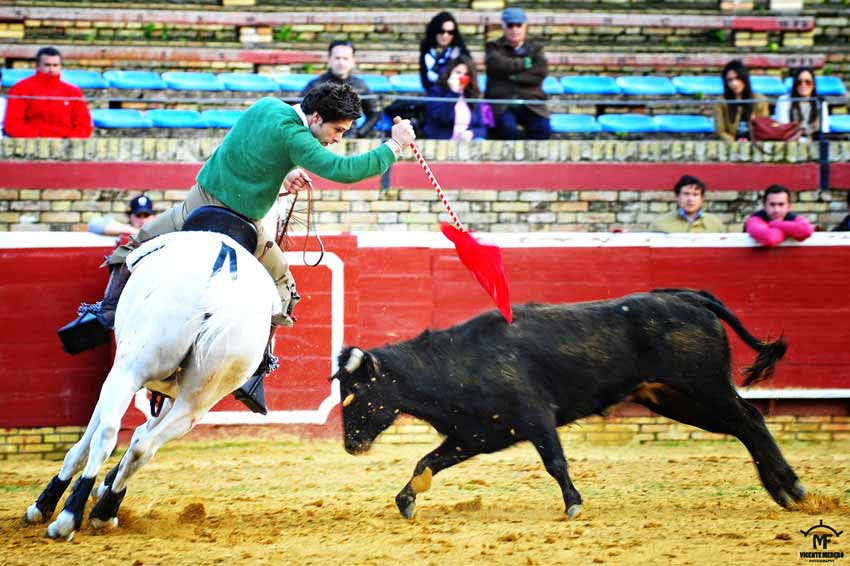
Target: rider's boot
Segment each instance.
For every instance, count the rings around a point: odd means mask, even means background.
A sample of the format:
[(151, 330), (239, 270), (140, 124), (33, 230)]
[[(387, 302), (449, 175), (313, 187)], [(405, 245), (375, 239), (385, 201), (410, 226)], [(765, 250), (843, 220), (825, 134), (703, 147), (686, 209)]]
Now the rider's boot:
[(63, 344), (63, 349), (70, 354), (74, 355), (110, 341), (110, 333), (114, 326), (115, 313), (120, 296), (130, 276), (130, 272), (124, 263), (112, 268), (109, 282), (103, 300), (94, 304), (82, 303), (78, 310), (79, 317), (62, 328), (57, 332)]

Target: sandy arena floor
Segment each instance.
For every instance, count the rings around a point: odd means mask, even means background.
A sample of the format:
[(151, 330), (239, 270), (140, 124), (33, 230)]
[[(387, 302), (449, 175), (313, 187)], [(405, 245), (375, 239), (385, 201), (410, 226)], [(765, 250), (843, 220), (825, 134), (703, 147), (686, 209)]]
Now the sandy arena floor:
[(803, 509), (790, 512), (777, 507), (762, 488), (746, 450), (738, 443), (619, 446), (570, 445), (565, 448), (574, 482), (584, 498), (584, 511), (573, 521), (565, 518), (560, 492), (528, 444), (472, 460), (436, 475), (430, 491), (419, 496), (417, 517), (409, 523), (396, 510), (393, 498), (407, 481), (415, 463), (430, 447), (377, 445), (367, 456), (346, 455), (339, 442), (302, 443), (279, 435), (268, 438), (186, 439), (167, 446), (131, 481), (116, 530), (99, 535), (86, 525), (69, 544), (43, 538), (44, 526), (23, 526), (18, 519), (59, 467), (57, 462), (0, 462), (0, 564), (81, 566), (95, 564), (194, 566), (210, 564), (461, 564), (465, 561), (486, 564), (583, 564), (698, 565), (736, 564), (783, 565), (811, 564), (798, 553), (812, 550), (812, 539), (800, 534), (820, 521), (848, 534), (832, 541), (829, 551), (844, 551), (848, 556), (835, 564), (850, 563), (850, 444), (786, 444), (781, 447), (812, 496)]

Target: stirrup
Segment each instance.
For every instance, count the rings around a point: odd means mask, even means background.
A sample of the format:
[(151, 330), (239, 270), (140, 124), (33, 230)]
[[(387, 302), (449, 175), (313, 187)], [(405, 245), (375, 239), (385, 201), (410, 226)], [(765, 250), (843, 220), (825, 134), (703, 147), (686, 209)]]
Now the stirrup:
[(268, 411), (265, 403), (264, 386), (263, 379), (269, 374), (279, 367), (279, 359), (269, 351), (267, 351), (260, 365), (252, 376), (241, 386), (237, 390), (233, 392), (234, 397), (245, 405), (253, 412), (266, 415)]
[(82, 303), (78, 309), (78, 317), (73, 321), (60, 328), (57, 333), (63, 345), (63, 350), (71, 355), (75, 355), (111, 341), (111, 329), (105, 327), (98, 317), (101, 311), (101, 303), (92, 304)]

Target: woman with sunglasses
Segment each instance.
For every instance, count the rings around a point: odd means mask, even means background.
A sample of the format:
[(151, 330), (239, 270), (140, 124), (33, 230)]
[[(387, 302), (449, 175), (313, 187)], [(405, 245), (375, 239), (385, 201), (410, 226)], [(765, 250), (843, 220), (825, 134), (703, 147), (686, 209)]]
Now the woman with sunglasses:
[(435, 15), (427, 25), (425, 37), (420, 44), (419, 70), (422, 86), (426, 91), (435, 85), (446, 66), (451, 60), (461, 55), (470, 56), (454, 16), (450, 12), (442, 11)]
[[(734, 141), (747, 138), (749, 134), (749, 123), (753, 118), (769, 116), (769, 109), (766, 99), (761, 95), (753, 93), (750, 82), (749, 71), (742, 61), (736, 59), (729, 62), (723, 69), (721, 75), (724, 85), (724, 97), (725, 104), (716, 104), (714, 109), (715, 119), (715, 130), (719, 137), (728, 141)], [(743, 102), (749, 100), (755, 100), (755, 102)]]
[(814, 72), (810, 67), (801, 67), (792, 71), (793, 82), (790, 94), (780, 96), (777, 102), (774, 115), (775, 120), (782, 123), (796, 122), (800, 124), (802, 135), (800, 141), (814, 140), (818, 139), (821, 131), (829, 133), (828, 108), (826, 101), (821, 101), (819, 110), (816, 100), (802, 100), (818, 98)]

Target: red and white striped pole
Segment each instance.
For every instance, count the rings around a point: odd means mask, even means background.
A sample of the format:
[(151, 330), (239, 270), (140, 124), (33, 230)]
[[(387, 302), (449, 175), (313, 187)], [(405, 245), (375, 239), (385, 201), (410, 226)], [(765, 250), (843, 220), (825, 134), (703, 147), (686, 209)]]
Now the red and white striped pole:
[(414, 155), (430, 180), (434, 188), (451, 218), (456, 228), (461, 231), (466, 231), (463, 225), (453, 210), (439, 183), (432, 172), (415, 143), (411, 143), (410, 146)]

